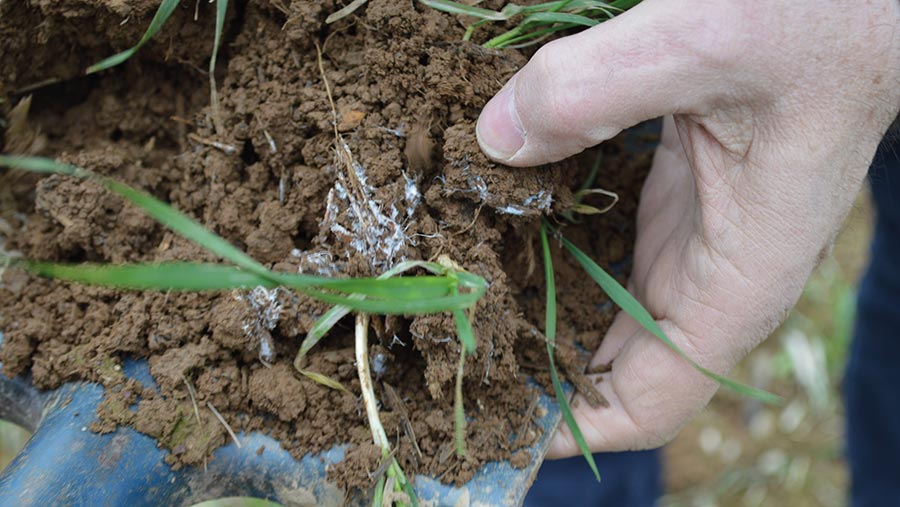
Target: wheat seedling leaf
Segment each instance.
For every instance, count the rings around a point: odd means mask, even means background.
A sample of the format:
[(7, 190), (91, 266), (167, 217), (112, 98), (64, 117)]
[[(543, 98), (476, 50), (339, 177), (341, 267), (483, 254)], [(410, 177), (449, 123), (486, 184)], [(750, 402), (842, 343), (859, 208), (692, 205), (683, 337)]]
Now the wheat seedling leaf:
[[(0, 254), (0, 263), (21, 267), (34, 274), (64, 281), (123, 289), (172, 291), (200, 291), (254, 288), (260, 286), (268, 288), (285, 285), (278, 281), (227, 265), (178, 262), (155, 264), (100, 265), (94, 264), (63, 264), (24, 260)], [(482, 295), (478, 291), (455, 295), (392, 299), (358, 299), (345, 295), (319, 290), (307, 283), (302, 285), (288, 285), (314, 298), (332, 304), (345, 306), (353, 310), (379, 314), (394, 314), (409, 315), (435, 313), (467, 308), (474, 304)], [(354, 280), (356, 290), (362, 287), (359, 282), (375, 287), (383, 281), (375, 279)], [(433, 277), (410, 277), (415, 280), (426, 280)]]
[[(360, 279), (341, 279), (272, 272), (227, 241), (184, 214), (149, 194), (114, 180), (90, 172), (72, 165), (60, 163), (49, 159), (36, 157), (0, 156), (0, 165), (38, 173), (57, 174), (95, 180), (109, 190), (119, 195), (140, 208), (157, 221), (221, 258), (258, 276), (286, 286), (309, 292), (309, 287), (320, 287), (350, 293), (358, 293), (366, 296), (402, 300), (411, 313), (417, 313), (442, 306), (429, 305), (429, 299), (444, 296), (456, 283), (470, 291), (448, 300), (455, 301), (443, 310), (468, 307), (468, 305), (457, 306), (457, 302), (468, 301), (474, 302), (471, 296), (484, 293), (487, 283), (481, 278), (471, 274), (462, 272), (449, 276), (404, 277), (379, 280), (370, 278)], [(374, 312), (373, 308), (385, 308), (384, 301), (357, 301), (347, 305), (354, 309)], [(317, 292), (322, 300), (338, 304), (348, 301), (347, 296), (328, 297), (323, 293)], [(432, 271), (442, 268), (432, 263), (421, 263), (423, 267)], [(398, 308), (388, 313), (397, 313), (402, 311)], [(75, 272), (67, 271), (72, 277)]]
[(87, 69), (86, 73), (90, 74), (116, 66), (124, 62), (130, 58), (147, 42), (155, 36), (179, 4), (181, 0), (163, 0), (160, 5), (144, 34), (136, 45), (126, 50), (111, 56), (91, 66)]
[(452, 14), (458, 14), (471, 16), (482, 20), (503, 21), (509, 19), (510, 15), (505, 13), (467, 5), (450, 0), (418, 0), (423, 4), (434, 9)]
[(224, 133), (224, 125), (221, 117), (219, 101), (215, 76), (215, 72), (218, 53), (228, 6), (228, 0), (217, 0), (216, 9), (216, 16), (214, 42), (209, 67), (210, 97), (211, 111), (215, 132), (220, 135)]
[(600, 475), (593, 456), (575, 419), (559, 379), (554, 357), (554, 349), (556, 342), (556, 332), (557, 314), (555, 280), (554, 273), (547, 235), (547, 225), (542, 223), (540, 231), (541, 242), (544, 260), (546, 291), (545, 335), (547, 339), (547, 349), (549, 361), (551, 378), (557, 403), (565, 421), (577, 445), (598, 481), (600, 481)]
[(329, 388), (347, 393), (352, 395), (352, 393), (340, 382), (320, 373), (308, 370), (300, 370), (300, 373), (315, 382)]
[(564, 237), (558, 235), (564, 246), (582, 266), (588, 274), (604, 291), (616, 305), (648, 331), (689, 363), (700, 372), (709, 378), (741, 395), (756, 399), (770, 404), (781, 404), (784, 400), (775, 394), (734, 381), (705, 368), (697, 363), (683, 352), (677, 345), (668, 338), (648, 311), (620, 284), (584, 253)]
[[(302, 371), (306, 354), (345, 316), (353, 310), (347, 306), (339, 305), (333, 307), (315, 322), (302, 342), (294, 362), (295, 368)], [(404, 261), (379, 276), (378, 279), (387, 279), (414, 268), (421, 267), (436, 273), (441, 273), (441, 266), (423, 261)], [(363, 294), (350, 294), (350, 299), (359, 300), (363, 298)]]
[(582, 15), (562, 12), (538, 12), (528, 16), (523, 20), (522, 24), (529, 24), (533, 23), (548, 24), (564, 23), (572, 25), (576, 25), (590, 27), (597, 25), (600, 21)]

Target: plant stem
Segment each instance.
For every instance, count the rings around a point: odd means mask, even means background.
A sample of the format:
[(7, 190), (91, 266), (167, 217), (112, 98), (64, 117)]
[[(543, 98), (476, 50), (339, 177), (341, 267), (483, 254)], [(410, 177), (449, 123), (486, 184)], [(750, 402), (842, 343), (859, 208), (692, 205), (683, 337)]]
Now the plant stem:
[(359, 313), (356, 318), (355, 335), (355, 355), (362, 396), (367, 415), (368, 421), (375, 445), (381, 448), (386, 457), (390, 453), (390, 448), (387, 437), (379, 416), (369, 364), (368, 351), (368, 335), (369, 315), (364, 313)]
[[(368, 338), (369, 316), (364, 313), (359, 313), (356, 318), (355, 333), (355, 356), (362, 395), (370, 429), (375, 445), (381, 448), (383, 457), (387, 457), (391, 455), (390, 445), (379, 415), (369, 363), (368, 352)], [(405, 475), (396, 460), (392, 458), (392, 462), (387, 471), (387, 475), (394, 478), (394, 490), (400, 492), (411, 492), (408, 481)], [(402, 507), (407, 504), (397, 501), (397, 505)], [(416, 506), (416, 498), (410, 498), (411, 502)], [(383, 489), (383, 483), (379, 483)], [(378, 485), (375, 492), (379, 490)]]

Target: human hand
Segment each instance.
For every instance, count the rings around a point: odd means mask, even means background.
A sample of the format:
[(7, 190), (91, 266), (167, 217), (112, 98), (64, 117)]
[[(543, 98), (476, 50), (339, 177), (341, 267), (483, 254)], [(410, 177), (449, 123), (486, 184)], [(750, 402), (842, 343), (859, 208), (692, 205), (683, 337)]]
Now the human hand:
[[(881, 137), (900, 109), (900, 1), (878, 0), (848, 4), (836, 1), (647, 0), (627, 13), (584, 32), (544, 45), (486, 106), (477, 125), (481, 147), (494, 161), (513, 166), (531, 166), (558, 160), (593, 146), (644, 120), (667, 115), (662, 138), (642, 193), (630, 291), (641, 300), (668, 336), (694, 360), (716, 372), (726, 373), (784, 319), (814, 267), (828, 250), (861, 185)], [(614, 363), (598, 387), (611, 406), (594, 410), (584, 401), (572, 409), (592, 451), (652, 448), (664, 444), (709, 401), (717, 386), (620, 311), (591, 363)], [(560, 426), (549, 457), (564, 457), (579, 453), (567, 427)]]

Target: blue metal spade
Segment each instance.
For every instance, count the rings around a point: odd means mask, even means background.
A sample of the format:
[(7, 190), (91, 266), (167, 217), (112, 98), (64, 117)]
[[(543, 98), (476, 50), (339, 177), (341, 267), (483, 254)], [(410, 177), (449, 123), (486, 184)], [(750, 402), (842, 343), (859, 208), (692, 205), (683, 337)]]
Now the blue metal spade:
[[(324, 453), (296, 460), (273, 439), (260, 433), (238, 434), (241, 448), (232, 443), (216, 450), (205, 471), (202, 467), (185, 467), (175, 472), (163, 459), (168, 451), (158, 448), (154, 439), (125, 426), (102, 436), (87, 429), (103, 396), (101, 385), (80, 382), (67, 384), (53, 391), (39, 392), (24, 378), (9, 379), (0, 374), (0, 418), (18, 424), (34, 433), (24, 448), (0, 476), (0, 506), (155, 506), (160, 505), (187, 506), (207, 500), (231, 496), (249, 496), (263, 498), (289, 506), (322, 506), (365, 505), (369, 503), (361, 492), (344, 491), (327, 480), (326, 467), (343, 459), (346, 446), (338, 446)], [(515, 506), (521, 504), (542, 460), (560, 416), (554, 400), (541, 394), (538, 424), (544, 429), (541, 439), (529, 449), (534, 459), (525, 469), (515, 469), (507, 462), (489, 462), (463, 487), (457, 488), (427, 476), (415, 476), (414, 485), (421, 504), (432, 506)], [(154, 385), (145, 361), (127, 361), (123, 367), (126, 375), (148, 385)], [(263, 454), (255, 451), (265, 445)]]

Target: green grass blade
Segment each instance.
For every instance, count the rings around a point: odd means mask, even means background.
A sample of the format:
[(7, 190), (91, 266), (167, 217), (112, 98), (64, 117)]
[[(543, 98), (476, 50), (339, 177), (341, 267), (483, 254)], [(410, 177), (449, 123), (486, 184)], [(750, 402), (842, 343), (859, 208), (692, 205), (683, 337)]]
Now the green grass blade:
[[(473, 354), (476, 349), (476, 345), (474, 332), (469, 319), (462, 309), (453, 310), (453, 315), (457, 332), (457, 337), (464, 349), (469, 354)], [(458, 285), (451, 286), (451, 295), (459, 295)]]
[(57, 174), (84, 178), (88, 175), (87, 171), (72, 165), (60, 163), (48, 158), (11, 155), (0, 155), (0, 166), (22, 170), (35, 173), (50, 174)]
[(202, 291), (237, 289), (242, 288), (247, 289), (259, 286), (270, 288), (277, 286), (277, 283), (249, 272), (225, 265), (178, 262), (155, 264), (103, 265), (87, 264), (64, 264), (18, 260), (14, 260), (13, 264), (20, 266), (33, 274), (65, 281), (123, 289), (145, 290)]
[(474, 333), (470, 322), (462, 309), (453, 310), (453, 314), (457, 330), (457, 336), (467, 354), (474, 354), (476, 347)]
[[(352, 294), (335, 294), (314, 289), (304, 286), (293, 287), (316, 299), (332, 304), (345, 306), (357, 311), (375, 314), (418, 314), (437, 313), (445, 311), (461, 310), (473, 306), (484, 292), (476, 291), (458, 295), (450, 294), (444, 296), (410, 297), (408, 293), (399, 292), (399, 297), (377, 299), (373, 298), (361, 299), (355, 299)], [(376, 292), (382, 281), (375, 279), (359, 279), (367, 282), (366, 288), (357, 292), (367, 291)], [(416, 277), (409, 280), (425, 279), (428, 277)]]
[(550, 2), (546, 2), (529, 6), (525, 6), (520, 11), (525, 14), (529, 14), (537, 12), (556, 12), (568, 6), (570, 7), (575, 2), (572, 0), (558, 0)]
[(766, 391), (749, 386), (727, 378), (709, 370), (698, 364), (688, 356), (673, 342), (664, 333), (650, 314), (628, 291), (576, 246), (563, 237), (559, 236), (564, 246), (575, 258), (593, 280), (601, 287), (611, 300), (649, 332), (706, 376), (741, 395), (753, 398), (767, 403), (778, 404), (783, 402), (782, 398)]
[(539, 43), (551, 34), (576, 27), (574, 25), (562, 24), (536, 30), (522, 34), (521, 31), (511, 31), (496, 37), (482, 45), (487, 48), (520, 48)]
[(214, 42), (210, 63), (210, 73), (214, 73), (216, 66), (216, 62), (219, 48), (224, 28), (224, 24), (227, 12), (228, 4), (228, 0), (217, 0), (216, 9), (216, 16)]
[(610, 5), (615, 8), (624, 11), (629, 9), (639, 4), (643, 0), (615, 0), (612, 2), (610, 2)]
[(374, 489), (372, 504), (371, 503), (372, 507), (383, 507), (383, 501), (385, 482), (385, 478), (383, 475), (379, 477)]
[(98, 178), (99, 182), (109, 190), (121, 196), (143, 210), (154, 219), (185, 238), (190, 240), (221, 258), (249, 271), (266, 277), (270, 273), (264, 266), (256, 261), (221, 237), (210, 231), (200, 224), (162, 201), (145, 192), (138, 190), (116, 181), (105, 178)]
[(599, 21), (582, 15), (560, 12), (538, 12), (530, 15), (526, 17), (522, 24), (551, 24), (562, 23), (590, 27), (597, 25)]
[[(342, 305), (338, 305), (331, 308), (321, 317), (316, 321), (302, 342), (294, 362), (295, 367), (299, 370), (302, 370), (302, 366), (308, 353), (340, 320), (351, 312), (350, 308)], [(364, 296), (354, 294), (349, 297), (359, 300)]]
[[(401, 280), (405, 283), (395, 288), (378, 279), (314, 279), (311, 284), (306, 278), (295, 275), (286, 275), (285, 279), (299, 278), (299, 282), (289, 284), (227, 265), (186, 262), (170, 262), (154, 264), (130, 264), (118, 265), (96, 264), (69, 264), (11, 259), (11, 263), (23, 267), (34, 274), (74, 282), (118, 288), (137, 289), (195, 291), (252, 288), (257, 286), (270, 287), (285, 285), (300, 289), (307, 289), (318, 286), (341, 290), (341, 282), (346, 282), (351, 290), (359, 290), (399, 304), (409, 300), (452, 298), (458, 300), (468, 299), (475, 294), (469, 293), (461, 296), (457, 293), (452, 294), (444, 288), (439, 291), (416, 289), (416, 281), (436, 282), (442, 286), (448, 281), (439, 277), (412, 277)], [(351, 300), (352, 295), (338, 297)], [(6, 257), (0, 254), (0, 261)]]
[(266, 277), (290, 287), (318, 287), (336, 290), (347, 293), (356, 293), (371, 297), (404, 300), (412, 300), (426, 298), (441, 297), (450, 293), (452, 282), (448, 277), (433, 276), (406, 277), (389, 279), (369, 278), (346, 278), (342, 279), (284, 273), (273, 273)]
[[(30, 261), (0, 255), (0, 264), (7, 263), (21, 267), (34, 274), (64, 281), (129, 290), (194, 291), (245, 289), (257, 287), (275, 287), (281, 285), (278, 281), (226, 265), (179, 262), (156, 264), (100, 265), (90, 264), (79, 264), (75, 265)], [(465, 309), (473, 305), (484, 292), (476, 291), (463, 294), (438, 297), (406, 299), (356, 299), (351, 296), (327, 292), (304, 285), (293, 287), (316, 299), (332, 304), (345, 306), (353, 310), (379, 314), (422, 314)], [(371, 285), (376, 285), (382, 281), (369, 279)], [(414, 277), (413, 280), (427, 277)]]
[(216, 9), (216, 16), (214, 42), (209, 65), (210, 101), (212, 111), (211, 114), (213, 120), (215, 132), (220, 135), (224, 133), (224, 127), (221, 116), (215, 73), (218, 53), (228, 6), (228, 0), (217, 0)]
[(352, 393), (340, 382), (320, 373), (308, 370), (302, 370), (301, 368), (300, 373), (315, 382), (326, 387), (352, 395)]
[(469, 41), (475, 30), (486, 23), (507, 21), (519, 15), (526, 15), (514, 28), (486, 42), (483, 47), (491, 48), (518, 47), (536, 43), (552, 33), (573, 28), (590, 27), (615, 16), (636, 5), (641, 0), (617, 0), (613, 2), (606, 2), (598, 0), (559, 0), (524, 6), (511, 3), (505, 5), (499, 12), (466, 5), (448, 0), (419, 0), (422, 4), (441, 11), (457, 14), (463, 14), (475, 17), (479, 20), (468, 26), (463, 39)]
[(406, 494), (410, 501), (410, 507), (419, 507), (418, 499), (414, 490), (411, 483), (410, 483), (404, 479), (404, 480), (400, 485), (401, 490)]
[[(341, 305), (333, 307), (316, 321), (301, 344), (300, 348), (294, 362), (295, 367), (301, 371), (305, 357), (308, 353), (330, 330), (335, 325), (345, 316), (351, 312), (351, 308)], [(414, 268), (421, 267), (428, 269), (441, 268), (439, 265), (420, 261), (406, 261), (401, 263), (384, 273), (379, 275), (378, 279), (387, 279)], [(363, 294), (351, 294), (349, 298), (359, 300), (363, 298)], [(442, 272), (440, 269), (436, 272)]]
[(466, 350), (461, 347), (456, 379), (454, 403), (454, 429), (456, 445), (456, 452), (458, 456), (464, 456), (466, 453), (466, 419), (462, 389), (465, 363)]
[[(384, 279), (335, 279), (296, 274), (274, 273), (220, 237), (185, 215), (147, 193), (76, 167), (42, 158), (0, 156), (0, 165), (39, 173), (63, 175), (94, 179), (111, 191), (120, 195), (172, 230), (202, 247), (245, 270), (215, 282), (215, 287), (223, 287), (227, 284), (243, 287), (251, 281), (264, 286), (279, 284), (297, 289), (313, 297), (329, 303), (343, 305), (355, 310), (383, 314), (411, 314), (430, 313), (467, 308), (483, 295), (487, 286), (485, 280), (469, 273), (462, 272), (450, 274), (442, 267), (433, 263), (415, 263), (431, 272), (441, 272), (441, 276), (408, 277)], [(45, 275), (83, 283), (104, 284), (116, 287), (191, 290), (202, 290), (193, 278), (190, 282), (164, 278), (159, 266), (143, 266), (136, 272), (134, 266), (68, 266), (67, 265), (37, 264)], [(469, 291), (462, 294), (450, 294), (450, 288), (465, 287)], [(313, 287), (340, 291), (346, 293), (341, 295), (324, 292)], [(375, 299), (352, 299), (350, 294), (361, 294)], [(250, 278), (248, 274), (258, 275), (256, 279)]]
[(575, 441), (598, 481), (600, 481), (600, 475), (593, 456), (575, 419), (559, 379), (554, 356), (554, 347), (556, 343), (556, 330), (557, 316), (555, 278), (546, 230), (548, 226), (541, 224), (540, 235), (544, 260), (546, 291), (545, 335), (547, 339), (547, 349), (549, 361), (551, 378), (557, 403), (565, 421)]
[(450, 0), (419, 0), (420, 3), (434, 9), (452, 14), (458, 14), (470, 16), (485, 20), (498, 21), (505, 21), (509, 16), (504, 13), (482, 8), (467, 5)]
[(49, 159), (33, 157), (18, 157), (0, 156), (0, 165), (33, 172), (50, 173), (94, 179), (111, 191), (119, 195), (142, 209), (153, 218), (170, 229), (220, 257), (252, 272), (265, 276), (270, 273), (265, 267), (220, 237), (185, 215), (147, 193), (110, 179), (71, 165), (59, 163)]
[[(38, 173), (57, 174), (93, 179), (140, 208), (157, 221), (221, 258), (262, 277), (293, 288), (301, 289), (313, 286), (369, 296), (402, 300), (428, 299), (445, 296), (457, 279), (460, 285), (476, 293), (483, 294), (487, 283), (481, 278), (469, 273), (454, 273), (455, 278), (444, 276), (407, 277), (378, 280), (373, 278), (355, 279), (336, 279), (297, 274), (277, 273), (272, 272), (237, 248), (189, 217), (147, 193), (71, 165), (59, 163), (46, 158), (0, 156), (0, 165)], [(435, 272), (445, 273), (444, 268), (434, 263), (417, 262), (413, 264)], [(425, 308), (429, 306), (419, 301), (410, 308)], [(362, 302), (352, 307), (357, 310), (360, 306), (376, 307)], [(459, 297), (465, 300), (472, 294), (468, 293)], [(400, 263), (401, 268), (410, 264)]]
[(131, 58), (136, 52), (158, 32), (179, 4), (181, 0), (163, 0), (161, 3), (145, 33), (136, 45), (124, 51), (109, 57), (93, 65), (87, 69), (86, 73), (90, 74), (116, 66)]
[[(375, 314), (424, 314), (466, 309), (475, 304), (483, 295), (486, 290), (486, 284), (465, 293), (455, 294), (449, 293), (445, 296), (440, 297), (424, 298), (416, 297), (408, 299), (404, 297), (399, 299), (370, 299), (356, 300), (351, 295), (338, 295), (311, 289), (307, 287), (293, 287), (312, 297), (328, 303), (346, 306), (358, 311)], [(381, 280), (373, 279), (359, 279), (337, 280), (337, 282), (353, 282), (357, 290), (349, 290), (345, 292), (360, 292), (364, 290), (372, 292), (378, 292), (377, 288), (379, 284), (389, 282), (393, 280), (416, 280), (427, 279), (433, 277), (407, 277), (400, 279)], [(365, 286), (359, 284), (359, 282), (367, 282)], [(436, 278), (441, 281), (444, 279)]]

